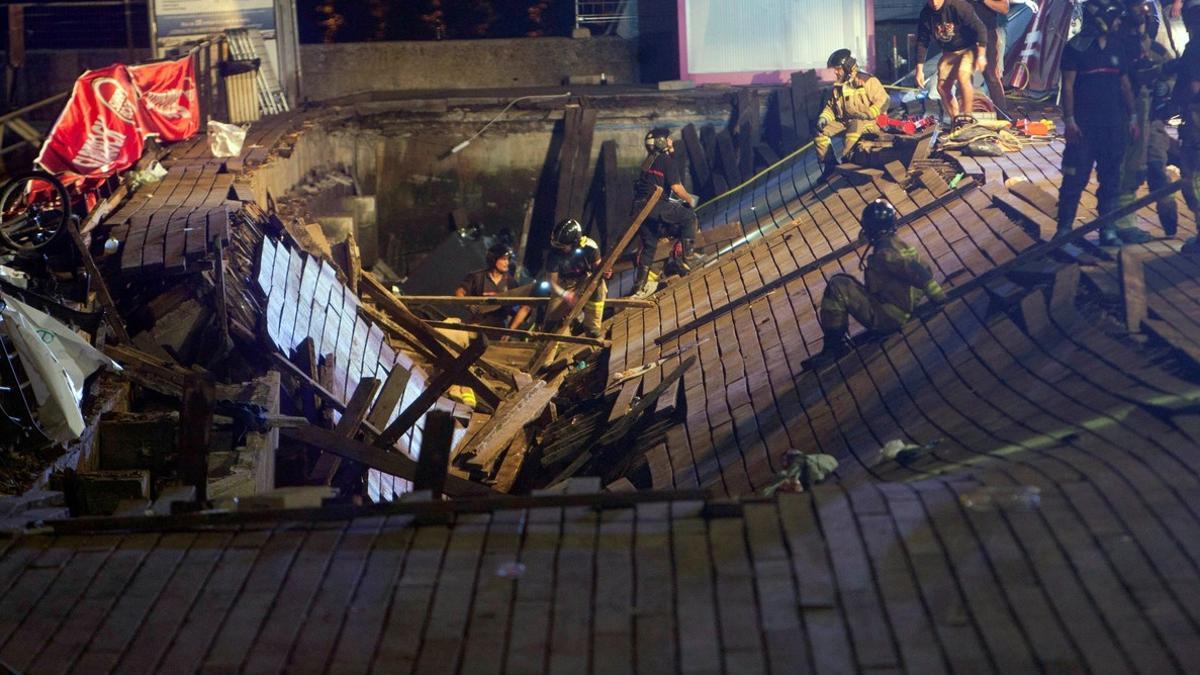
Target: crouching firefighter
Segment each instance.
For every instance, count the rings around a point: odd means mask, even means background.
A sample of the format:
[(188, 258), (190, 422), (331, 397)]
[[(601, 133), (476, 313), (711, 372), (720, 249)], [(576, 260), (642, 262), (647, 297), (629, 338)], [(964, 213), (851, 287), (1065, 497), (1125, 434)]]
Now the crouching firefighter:
[(888, 108), (889, 96), (878, 78), (860, 71), (850, 49), (839, 49), (828, 58), (827, 66), (833, 69), (835, 77), (831, 96), (817, 120), (817, 133), (814, 144), (818, 157), (829, 168), (832, 162), (829, 156), (832, 139), (839, 134), (846, 134), (843, 155), (848, 157), (864, 132), (879, 130), (875, 119)]
[(685, 275), (690, 271), (694, 256), (694, 246), (699, 220), (693, 210), (696, 200), (683, 186), (676, 166), (670, 156), (675, 148), (668, 129), (660, 127), (648, 132), (644, 140), (647, 156), (641, 167), (641, 173), (634, 186), (635, 195), (631, 217), (636, 217), (653, 194), (656, 187), (661, 188), (664, 193), (652, 209), (639, 231), (639, 237), (635, 255), (636, 276), (635, 293), (645, 292), (653, 256), (659, 237), (675, 238), (675, 242), (665, 272)]
[[(550, 293), (552, 297), (546, 316), (547, 326), (554, 326), (560, 322), (580, 298), (577, 297), (593, 274), (601, 268), (603, 262), (599, 244), (591, 238), (584, 236), (582, 226), (577, 220), (568, 219), (556, 224), (551, 235), (551, 249), (547, 257), (544, 273), (545, 277), (541, 284), (542, 290)], [(595, 292), (588, 298), (580, 319), (584, 333), (590, 337), (600, 338), (607, 287), (605, 279), (601, 279)]]
[(850, 275), (838, 274), (830, 278), (820, 304), (819, 319), (824, 334), (822, 351), (809, 360), (808, 366), (813, 367), (831, 363), (850, 349), (846, 338), (851, 315), (869, 331), (882, 334), (896, 331), (910, 319), (923, 294), (938, 304), (945, 301), (945, 293), (916, 249), (899, 238), (896, 232), (896, 212), (891, 203), (879, 198), (866, 206), (862, 214), (860, 238), (867, 241), (869, 250), (865, 258), (865, 285)]
[[(1134, 203), (1137, 189), (1145, 181), (1152, 192), (1170, 183), (1166, 170), (1170, 140), (1166, 132), (1172, 79), (1164, 67), (1170, 59), (1166, 48), (1153, 40), (1159, 27), (1149, 21), (1153, 11), (1149, 0), (1125, 0), (1126, 12), (1120, 22), (1119, 34), (1126, 48), (1138, 127), (1143, 133), (1131, 140), (1124, 159), (1117, 208)], [(1175, 236), (1178, 228), (1178, 212), (1174, 194), (1157, 202), (1158, 219), (1167, 237)], [(1148, 240), (1150, 236), (1135, 226), (1135, 215), (1131, 214), (1117, 221), (1115, 233), (1123, 243), (1140, 243)]]

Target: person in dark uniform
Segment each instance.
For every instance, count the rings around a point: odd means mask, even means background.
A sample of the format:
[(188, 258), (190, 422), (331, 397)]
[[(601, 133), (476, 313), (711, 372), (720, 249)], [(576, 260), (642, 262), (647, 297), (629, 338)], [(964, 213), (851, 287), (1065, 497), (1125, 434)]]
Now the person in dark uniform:
[[(1166, 172), (1167, 154), (1170, 141), (1166, 131), (1166, 99), (1169, 95), (1171, 85), (1163, 67), (1170, 60), (1166, 48), (1155, 41), (1153, 32), (1158, 30), (1157, 24), (1150, 25), (1153, 9), (1148, 0), (1125, 0), (1126, 12), (1120, 21), (1119, 36), (1126, 48), (1131, 83), (1134, 93), (1138, 128), (1143, 132), (1131, 140), (1122, 167), (1121, 187), (1116, 206), (1123, 207), (1134, 202), (1137, 188), (1146, 181), (1151, 191), (1164, 187), (1169, 182)], [(1175, 196), (1171, 195), (1157, 203), (1158, 218), (1167, 236), (1174, 236), (1179, 225)], [(1115, 232), (1124, 244), (1148, 241), (1149, 235), (1135, 226), (1135, 215), (1131, 214), (1117, 221)]]
[[(1101, 215), (1112, 211), (1116, 206), (1120, 188), (1121, 169), (1129, 139), (1139, 133), (1126, 54), (1119, 39), (1111, 33), (1117, 26), (1124, 9), (1114, 0), (1089, 0), (1084, 6), (1084, 21), (1081, 33), (1069, 41), (1062, 55), (1062, 104), (1066, 136), (1057, 219), (1057, 236), (1069, 234), (1073, 227), (1082, 193), (1095, 166), (1099, 186), (1097, 191), (1098, 209)], [(1111, 224), (1100, 233), (1100, 245), (1115, 246), (1121, 243), (1115, 231), (1115, 225)]]
[(916, 249), (896, 235), (897, 221), (895, 207), (885, 199), (877, 199), (865, 207), (861, 217), (860, 238), (866, 240), (871, 249), (865, 259), (864, 283), (849, 275), (837, 274), (830, 278), (821, 301), (818, 318), (824, 334), (822, 351), (808, 361), (806, 367), (817, 367), (831, 362), (847, 352), (846, 336), (851, 315), (868, 330), (883, 333), (895, 332), (908, 321), (923, 295), (938, 303), (945, 302), (945, 293)]
[[(542, 290), (551, 293), (552, 299), (546, 314), (546, 323), (552, 328), (561, 321), (579, 299), (577, 295), (590, 278), (600, 269), (603, 261), (599, 245), (596, 241), (584, 235), (582, 226), (577, 220), (567, 219), (557, 224), (551, 233), (551, 246), (543, 270)], [(597, 338), (601, 336), (602, 321), (607, 292), (607, 282), (602, 277), (595, 292), (587, 299), (585, 308), (579, 320), (586, 335)]]
[[(486, 255), (487, 268), (469, 273), (454, 291), (457, 297), (501, 296), (507, 294), (516, 287), (516, 282), (511, 270), (512, 249), (504, 244), (498, 243), (489, 248)], [(530, 307), (523, 305), (515, 308), (503, 305), (480, 305), (472, 307), (469, 322), (475, 324), (508, 328), (516, 328), (524, 323), (530, 312)]]
[(1190, 0), (1183, 5), (1182, 15), (1189, 37), (1188, 43), (1175, 68), (1176, 78), (1172, 99), (1172, 108), (1180, 114), (1183, 122), (1179, 134), (1182, 147), (1182, 169), (1185, 177), (1184, 198), (1193, 213), (1200, 213), (1200, 0), (1194, 3)]
[(671, 237), (677, 239), (669, 267), (681, 275), (689, 272), (699, 220), (693, 210), (697, 200), (683, 186), (675, 164), (672, 160), (673, 142), (668, 129), (660, 127), (651, 130), (645, 137), (644, 142), (648, 154), (641, 167), (641, 173), (634, 186), (635, 196), (631, 214), (635, 216), (642, 210), (656, 187), (662, 188), (663, 194), (639, 230), (639, 240), (635, 256), (637, 275), (634, 289), (641, 290), (647, 283), (654, 250), (660, 237)]

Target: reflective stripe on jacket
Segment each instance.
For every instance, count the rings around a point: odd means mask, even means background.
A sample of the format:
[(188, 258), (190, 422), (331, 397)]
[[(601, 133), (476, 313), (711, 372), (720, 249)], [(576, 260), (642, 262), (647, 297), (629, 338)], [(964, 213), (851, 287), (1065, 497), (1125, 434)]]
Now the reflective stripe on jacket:
[(851, 120), (873, 120), (888, 107), (889, 96), (878, 78), (868, 75), (865, 80), (857, 76), (846, 83), (834, 84), (831, 96), (820, 116), (829, 121), (837, 120), (844, 123)]
[(940, 300), (944, 297), (944, 291), (933, 277), (929, 266), (922, 260), (917, 250), (893, 234), (883, 239), (873, 247), (866, 264), (865, 281), (868, 291), (884, 306), (884, 310), (900, 323), (906, 322), (923, 295), (928, 295), (931, 299)]

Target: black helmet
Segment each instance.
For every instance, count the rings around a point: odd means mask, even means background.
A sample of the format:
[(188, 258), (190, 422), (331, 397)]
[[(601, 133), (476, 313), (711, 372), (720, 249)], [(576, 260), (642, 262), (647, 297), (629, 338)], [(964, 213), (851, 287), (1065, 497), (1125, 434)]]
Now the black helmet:
[(862, 232), (868, 240), (874, 242), (895, 230), (896, 224), (896, 211), (893, 205), (886, 199), (877, 199), (865, 207), (861, 218)]
[(842, 68), (843, 72), (841, 81), (848, 81), (853, 75), (857, 65), (856, 61), (853, 57), (850, 49), (843, 48), (836, 51), (831, 54), (827, 62), (827, 67), (832, 68)]
[(572, 249), (578, 246), (583, 236), (583, 228), (579, 221), (574, 219), (566, 219), (557, 224), (552, 231), (551, 240), (551, 245), (556, 248), (564, 250)]
[(486, 262), (489, 270), (495, 266), (497, 259), (510, 257), (514, 254), (512, 248), (503, 243), (497, 243), (488, 248), (486, 255)]
[(1120, 19), (1125, 10), (1121, 3), (1114, 0), (1087, 0), (1083, 7), (1084, 17), (1081, 32), (1090, 34), (1101, 35), (1106, 34), (1114, 29), (1115, 25)]
[(656, 127), (648, 132), (644, 139), (645, 148), (649, 152), (664, 152), (668, 150), (668, 142), (670, 138), (670, 130), (665, 127)]

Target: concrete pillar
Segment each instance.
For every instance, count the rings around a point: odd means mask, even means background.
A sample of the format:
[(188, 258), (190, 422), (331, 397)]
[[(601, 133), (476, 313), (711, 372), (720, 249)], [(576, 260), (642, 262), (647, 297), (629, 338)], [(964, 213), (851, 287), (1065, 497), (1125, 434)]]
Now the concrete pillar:
[(352, 214), (347, 213), (343, 214), (322, 216), (316, 219), (320, 225), (325, 236), (331, 245), (335, 245), (346, 241), (347, 237), (354, 232), (354, 218)]

